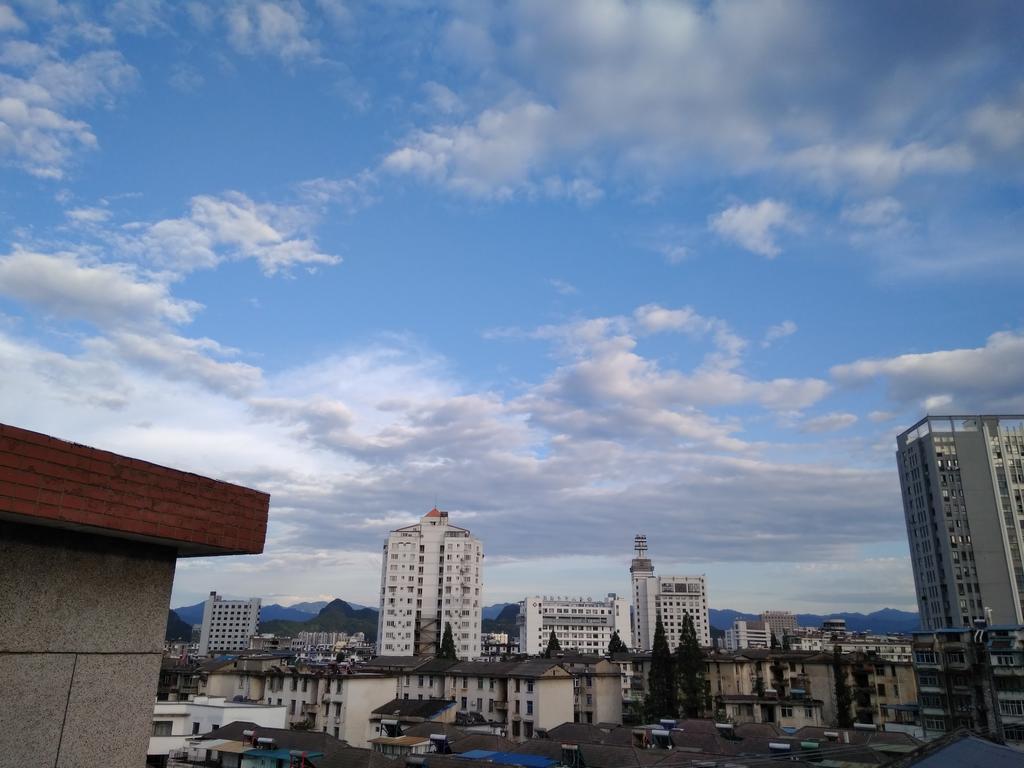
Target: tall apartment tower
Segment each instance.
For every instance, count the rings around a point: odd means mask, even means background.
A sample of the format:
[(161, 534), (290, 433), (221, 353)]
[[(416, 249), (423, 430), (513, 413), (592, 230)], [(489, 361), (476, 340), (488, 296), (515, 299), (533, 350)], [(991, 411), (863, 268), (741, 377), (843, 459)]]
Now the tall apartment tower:
[(1024, 563), (1021, 552), (1024, 517), (1024, 416), (974, 416), (927, 416), (898, 437), (897, 459), (910, 552), (922, 628), (927, 630), (971, 626), (976, 618), (1000, 625), (1024, 623)]
[(657, 617), (661, 616), (669, 646), (673, 649), (678, 645), (682, 626), (683, 615), (690, 614), (699, 643), (705, 647), (711, 647), (711, 642), (705, 580), (704, 576), (655, 576), (653, 563), (647, 556), (647, 540), (645, 535), (639, 533), (634, 540), (634, 556), (630, 568), (634, 609), (632, 623), (632, 648), (638, 652), (652, 649)]
[(767, 610), (760, 613), (760, 621), (764, 623), (781, 646), (783, 639), (786, 634), (791, 634), (797, 627), (796, 618), (790, 611)]
[(248, 648), (250, 637), (258, 632), (261, 603), (261, 598), (252, 598), (244, 600), (228, 600), (218, 596), (216, 592), (212, 591), (204, 604), (203, 619), (200, 632), (198, 651), (200, 657), (213, 653), (244, 650)]
[(437, 653), (446, 622), (450, 622), (457, 653), (461, 659), (475, 659), (480, 657), (483, 544), (465, 529), (450, 524), (447, 513), (434, 507), (417, 524), (391, 531), (383, 549), (377, 650), (382, 655), (433, 655)]

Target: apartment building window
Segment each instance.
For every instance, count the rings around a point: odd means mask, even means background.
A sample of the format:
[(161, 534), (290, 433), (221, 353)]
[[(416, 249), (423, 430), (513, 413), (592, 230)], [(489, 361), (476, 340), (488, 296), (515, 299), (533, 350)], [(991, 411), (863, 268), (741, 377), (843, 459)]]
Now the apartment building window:
[(529, 739), (533, 737), (533, 725), (532, 721), (524, 721), (524, 736)]
[(488, 703), (488, 711), (489, 713), (493, 713), (494, 709), (494, 700), (489, 698)]
[(484, 681), (482, 677), (478, 677), (477, 680), (477, 684), (478, 690), (482, 690), (483, 689)]
[(490, 678), (489, 681), (489, 690), (494, 690), (495, 684), (495, 682), (494, 678)]
[(785, 718), (793, 718), (793, 710), (792, 706), (781, 706), (781, 716)]
[(521, 711), (520, 706), (521, 708), (521, 703), (519, 699), (516, 699), (515, 702), (514, 710), (515, 714), (520, 714)]
[(153, 729), (152, 736), (172, 736), (172, 721), (153, 721)]
[(932, 651), (916, 651), (914, 655), (915, 662), (921, 664), (933, 664), (937, 663), (937, 659), (936, 654)]
[(460, 701), (461, 709), (466, 710), (467, 708), (467, 697), (463, 696)]
[(520, 737), (520, 721), (516, 720), (512, 724), (512, 733), (513, 737)]
[(940, 717), (926, 717), (924, 720), (924, 725), (926, 730), (933, 730), (944, 731), (946, 727), (945, 719)]
[(534, 690), (534, 683), (532, 680), (528, 680), (527, 683), (527, 692), (531, 694)]
[(195, 720), (192, 724), (192, 734), (195, 735), (199, 733), (200, 723), (196, 721)]
[(886, 697), (886, 689), (884, 684), (880, 683), (876, 685), (877, 687), (878, 696), (882, 697)]
[(526, 715), (533, 715), (533, 700), (526, 700)]
[(946, 659), (948, 663), (959, 664), (963, 664), (965, 661), (965, 657), (963, 652), (955, 651), (951, 651), (946, 653)]
[(1005, 699), (999, 701), (1000, 714), (1014, 716), (1024, 716), (1024, 700), (1018, 699)]
[(476, 709), (478, 712), (482, 712), (483, 708), (483, 702), (482, 698), (477, 698), (476, 701)]
[(814, 714), (814, 710), (812, 706), (804, 706), (804, 716), (808, 719), (812, 719)]
[(938, 678), (936, 675), (925, 674), (921, 674), (919, 677), (919, 685), (922, 686), (936, 687), (939, 685)]

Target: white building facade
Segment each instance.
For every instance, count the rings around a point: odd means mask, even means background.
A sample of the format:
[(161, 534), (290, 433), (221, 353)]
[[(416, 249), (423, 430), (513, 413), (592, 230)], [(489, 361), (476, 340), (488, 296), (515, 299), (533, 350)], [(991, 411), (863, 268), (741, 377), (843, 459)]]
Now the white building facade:
[(520, 652), (529, 655), (537, 655), (546, 649), (550, 634), (554, 631), (561, 649), (601, 655), (606, 652), (613, 634), (617, 631), (622, 642), (628, 645), (631, 641), (629, 604), (626, 599), (611, 593), (604, 599), (533, 596), (521, 601), (518, 619)]
[(456, 651), (461, 659), (475, 659), (481, 656), (482, 543), (467, 530), (450, 524), (447, 512), (433, 508), (417, 524), (391, 531), (383, 551), (377, 648), (381, 655), (432, 655), (437, 652), (447, 621), (451, 624)]
[(633, 604), (632, 647), (639, 652), (652, 649), (657, 617), (661, 616), (669, 646), (674, 649), (679, 642), (684, 616), (689, 614), (693, 622), (698, 641), (704, 647), (711, 647), (711, 641), (705, 576), (655, 576), (653, 563), (647, 556), (647, 537), (641, 534), (635, 537), (635, 555), (630, 567)]
[(731, 651), (754, 648), (769, 648), (771, 644), (771, 631), (765, 623), (736, 619), (730, 629), (725, 630), (724, 649)]
[(201, 657), (214, 653), (246, 650), (249, 646), (250, 637), (256, 634), (259, 626), (261, 602), (260, 598), (252, 598), (245, 600), (227, 600), (212, 592), (204, 604), (203, 618), (197, 654)]

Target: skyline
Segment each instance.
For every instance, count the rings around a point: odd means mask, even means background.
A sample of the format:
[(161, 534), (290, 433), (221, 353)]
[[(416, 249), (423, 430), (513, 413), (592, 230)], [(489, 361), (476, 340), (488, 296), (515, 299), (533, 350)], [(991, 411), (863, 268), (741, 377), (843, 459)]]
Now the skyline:
[(1024, 319), (1020, 308), (1024, 101), (1021, 53), (1013, 38), (1024, 14), (1014, 3), (831, 6), (809, 3), (558, 3), (349, 5), (329, 0), (174, 4), (123, 0), (108, 5), (0, 4), (0, 422), (262, 489), (273, 496), (264, 556), (179, 561), (172, 604), (192, 604), (210, 591), (286, 603), (337, 597), (376, 606), (381, 547), (388, 531), (414, 522), (435, 504), (484, 542), (486, 605), (534, 594), (626, 595), (633, 535), (647, 534), (657, 575), (706, 574), (709, 605), (749, 611), (916, 610), (895, 461), (895, 436), (929, 412), (1024, 413)]

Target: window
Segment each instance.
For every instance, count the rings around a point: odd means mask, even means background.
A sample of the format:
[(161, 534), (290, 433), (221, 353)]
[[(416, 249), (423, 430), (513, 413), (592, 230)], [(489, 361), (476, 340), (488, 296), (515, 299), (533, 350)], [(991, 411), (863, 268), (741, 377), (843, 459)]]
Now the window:
[(527, 691), (528, 693), (532, 693), (534, 689), (534, 683), (532, 680), (528, 680), (527, 683)]
[(533, 700), (526, 700), (526, 715), (533, 715)]
[(192, 724), (192, 734), (195, 735), (199, 733), (200, 723), (196, 721), (195, 720)]
[(914, 655), (915, 662), (921, 664), (936, 664), (937, 662), (936, 654), (932, 651), (916, 651)]
[(793, 710), (792, 706), (781, 706), (781, 716), (785, 718), (793, 718)]
[(172, 736), (172, 721), (153, 721), (153, 729), (152, 736)]
[(467, 697), (463, 696), (460, 701), (461, 709), (466, 710), (467, 708)]
[(483, 709), (483, 702), (482, 698), (477, 698), (476, 701), (476, 710), (480, 713)]
[(813, 706), (804, 706), (804, 716), (808, 719), (812, 719), (814, 715), (814, 711)]
[(957, 651), (946, 652), (946, 659), (948, 663), (959, 664), (965, 663), (965, 657), (963, 652)]
[(926, 730), (931, 730), (944, 731), (946, 727), (944, 718), (934, 717), (924, 717), (924, 726)]
[(532, 721), (524, 721), (524, 736), (527, 738), (532, 738), (533, 734), (533, 725)]
[(923, 687), (939, 687), (938, 676), (931, 674), (921, 674), (919, 677), (919, 685)]
[(999, 706), (1001, 714), (1015, 716), (1024, 716), (1024, 699), (1004, 699), (999, 701)]
[(877, 690), (878, 696), (882, 697), (886, 697), (886, 689), (884, 684), (880, 683), (877, 686)]

